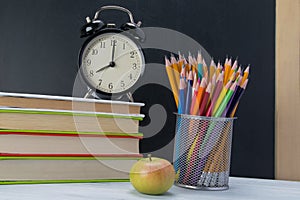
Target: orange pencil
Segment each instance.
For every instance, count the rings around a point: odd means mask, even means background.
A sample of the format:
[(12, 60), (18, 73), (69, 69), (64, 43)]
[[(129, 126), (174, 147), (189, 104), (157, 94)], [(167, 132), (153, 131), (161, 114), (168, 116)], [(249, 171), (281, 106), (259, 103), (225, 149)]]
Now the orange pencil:
[(228, 60), (226, 57), (227, 63), (225, 60), (225, 64), (224, 69), (225, 67), (224, 72), (224, 80), (223, 84), (226, 85), (228, 81), (229, 77), (229, 74), (231, 70), (231, 59)]
[(179, 69), (181, 70), (181, 68), (184, 62), (183, 59), (182, 54), (181, 56), (180, 52), (178, 52), (179, 57), (178, 62)]
[(193, 115), (197, 115), (198, 113), (200, 104), (204, 93), (206, 88), (206, 79), (204, 78), (202, 78), (201, 83), (199, 87), (199, 88), (196, 98), (195, 103), (193, 107), (191, 107), (190, 113)]
[(243, 74), (243, 76), (241, 84), (244, 84), (245, 80), (248, 78), (250, 65), (248, 65), (248, 66), (245, 70)]
[(234, 71), (233, 73), (229, 78), (228, 82), (232, 82), (235, 81), (236, 77), (236, 73)]
[(241, 73), (241, 66), (240, 66), (237, 71), (236, 75), (236, 79)]
[(237, 64), (237, 60), (236, 59), (229, 73), (228, 79), (229, 77), (229, 80), (234, 72), (235, 74), (235, 72), (237, 69), (238, 65)]

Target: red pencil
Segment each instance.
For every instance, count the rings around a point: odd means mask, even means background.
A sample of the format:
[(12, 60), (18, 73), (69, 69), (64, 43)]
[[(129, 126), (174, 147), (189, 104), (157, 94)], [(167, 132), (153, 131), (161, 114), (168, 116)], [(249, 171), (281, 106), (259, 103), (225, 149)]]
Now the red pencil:
[(209, 101), (209, 99), (211, 91), (211, 83), (209, 83), (207, 87), (204, 95), (200, 105), (199, 111), (199, 115), (202, 116), (205, 114), (206, 108)]
[(196, 85), (193, 95), (192, 100), (190, 113), (192, 111), (195, 105), (195, 104), (197, 97), (198, 92), (200, 84), (200, 78), (197, 79), (199, 80), (194, 82), (197, 82)]

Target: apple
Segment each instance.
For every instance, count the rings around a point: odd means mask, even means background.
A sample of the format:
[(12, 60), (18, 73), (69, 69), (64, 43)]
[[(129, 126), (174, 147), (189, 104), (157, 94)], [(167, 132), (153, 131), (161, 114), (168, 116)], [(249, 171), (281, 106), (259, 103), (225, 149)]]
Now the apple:
[(162, 194), (169, 190), (172, 186), (174, 182), (175, 178), (175, 171), (171, 163), (164, 159), (155, 157), (151, 157), (150, 153), (147, 158), (143, 158), (141, 159), (133, 165), (130, 171), (130, 181), (134, 188), (141, 193), (155, 195)]

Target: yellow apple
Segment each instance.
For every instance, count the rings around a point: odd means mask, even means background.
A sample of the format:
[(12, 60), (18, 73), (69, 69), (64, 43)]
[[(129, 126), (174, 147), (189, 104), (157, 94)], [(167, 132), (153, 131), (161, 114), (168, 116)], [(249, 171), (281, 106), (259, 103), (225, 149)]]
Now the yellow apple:
[(175, 178), (175, 172), (173, 167), (171, 163), (164, 159), (155, 157), (151, 157), (151, 155), (148, 155), (148, 158), (143, 158), (141, 159), (133, 165), (130, 171), (130, 181), (134, 188), (138, 191), (145, 194), (151, 194), (155, 195), (162, 194), (169, 190), (172, 186), (174, 182)]

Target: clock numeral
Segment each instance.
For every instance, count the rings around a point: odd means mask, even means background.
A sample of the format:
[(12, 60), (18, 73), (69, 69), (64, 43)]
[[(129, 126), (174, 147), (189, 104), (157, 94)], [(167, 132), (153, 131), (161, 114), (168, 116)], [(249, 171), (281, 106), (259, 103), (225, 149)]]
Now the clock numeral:
[(136, 52), (132, 51), (130, 53), (130, 58), (136, 58), (134, 57), (135, 53)]
[(97, 55), (98, 54), (98, 50), (96, 49), (92, 49), (92, 55)]
[(125, 82), (123, 81), (121, 81), (121, 87), (124, 87), (125, 86)]
[(100, 48), (105, 48), (105, 42), (101, 41), (100, 44)]
[(89, 75), (90, 77), (94, 76), (94, 71), (92, 70), (90, 70)]
[(113, 83), (109, 83), (108, 86), (109, 89), (113, 89)]
[(123, 44), (123, 50), (127, 49), (126, 48), (126, 44), (124, 42)]
[(91, 65), (91, 60), (89, 59), (86, 60), (86, 65), (89, 66)]
[(111, 46), (116, 46), (117, 40), (111, 40)]
[(102, 79), (99, 79), (99, 83), (98, 86), (101, 86), (102, 82)]
[(137, 69), (137, 64), (135, 63), (133, 63), (132, 69), (135, 70)]

